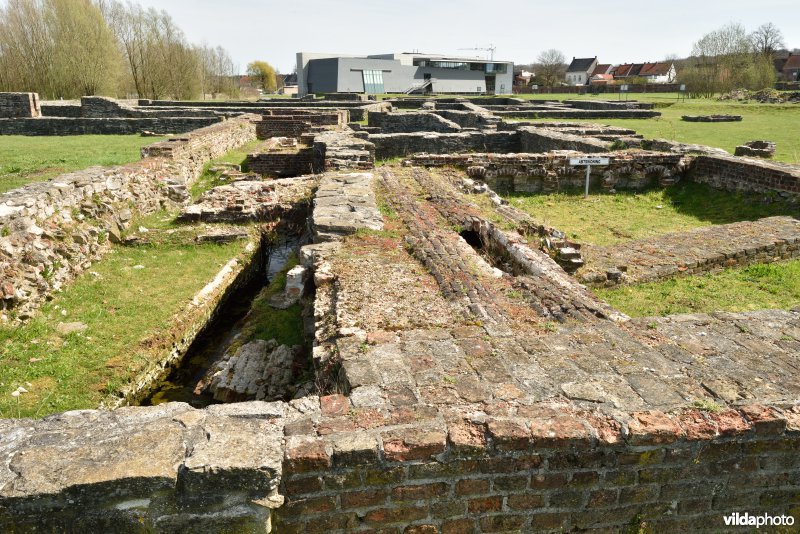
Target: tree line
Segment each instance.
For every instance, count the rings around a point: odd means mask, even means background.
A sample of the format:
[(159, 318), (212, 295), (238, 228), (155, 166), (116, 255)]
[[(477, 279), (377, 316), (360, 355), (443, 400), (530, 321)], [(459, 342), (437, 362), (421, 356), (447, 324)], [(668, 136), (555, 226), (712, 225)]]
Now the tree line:
[(87, 95), (128, 96), (155, 99), (192, 99), (210, 94), (212, 98), (223, 93), (229, 96), (238, 96), (238, 68), (224, 48), (189, 43), (182, 31), (165, 11), (118, 0), (9, 0), (5, 8), (0, 7), (0, 91), (23, 91), (38, 92), (43, 99), (74, 98)]
[[(774, 64), (775, 54), (785, 48), (783, 36), (779, 28), (772, 23), (765, 23), (749, 34), (741, 24), (731, 23), (705, 35), (693, 44), (691, 57), (681, 60), (673, 56), (665, 59), (675, 63), (678, 75), (678, 82), (686, 85), (691, 95), (707, 97), (739, 88), (758, 90), (773, 86), (777, 76)], [(530, 83), (549, 87), (564, 85), (567, 66), (565, 54), (556, 49), (542, 51), (533, 64), (516, 66), (536, 73)]]

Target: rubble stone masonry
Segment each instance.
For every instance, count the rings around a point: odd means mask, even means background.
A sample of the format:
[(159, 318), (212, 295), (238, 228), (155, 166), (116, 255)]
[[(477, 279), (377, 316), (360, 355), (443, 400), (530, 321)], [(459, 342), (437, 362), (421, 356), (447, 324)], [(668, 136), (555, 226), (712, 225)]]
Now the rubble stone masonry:
[(187, 187), (198, 176), (205, 162), (256, 137), (251, 117), (247, 116), (197, 130), (185, 136), (173, 138), (143, 149), (144, 160), (115, 168), (95, 167), (61, 176), (47, 182), (35, 183), (0, 195), (0, 298), (3, 320), (26, 319), (41, 303), (47, 294), (63, 285), (101, 256), (108, 248), (107, 242), (119, 239), (120, 232), (128, 226), (136, 213), (145, 214), (158, 210), (166, 203), (182, 203), (189, 199)]

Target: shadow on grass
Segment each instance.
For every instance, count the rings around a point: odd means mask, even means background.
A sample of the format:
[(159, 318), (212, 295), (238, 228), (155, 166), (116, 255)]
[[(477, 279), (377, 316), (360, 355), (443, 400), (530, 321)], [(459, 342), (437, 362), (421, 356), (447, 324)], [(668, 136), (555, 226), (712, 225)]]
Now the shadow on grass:
[(743, 193), (733, 193), (714, 189), (706, 185), (692, 182), (684, 182), (664, 189), (664, 199), (670, 201), (675, 211), (714, 224), (725, 224), (774, 216), (792, 216), (800, 219), (800, 207), (791, 205), (778, 199), (767, 203), (762, 195)]

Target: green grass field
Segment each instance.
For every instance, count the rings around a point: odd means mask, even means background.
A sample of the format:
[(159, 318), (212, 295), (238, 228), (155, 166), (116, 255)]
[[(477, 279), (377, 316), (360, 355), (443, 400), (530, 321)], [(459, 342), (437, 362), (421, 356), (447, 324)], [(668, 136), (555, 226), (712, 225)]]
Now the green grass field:
[(143, 137), (136, 135), (82, 135), (80, 136), (0, 136), (0, 193), (19, 187), (31, 182), (44, 181), (63, 173), (83, 169), (94, 165), (111, 166), (123, 164), (139, 160), (141, 147), (160, 141), (164, 138)]
[(768, 204), (727, 192), (711, 190), (703, 184), (683, 183), (663, 189), (656, 189), (637, 193), (622, 191), (612, 194), (602, 191), (592, 191), (588, 199), (583, 199), (583, 191), (570, 191), (552, 194), (536, 194), (516, 193), (503, 196), (514, 206), (530, 214), (537, 222), (555, 227), (577, 242), (598, 245), (609, 245), (625, 241), (716, 224), (724, 224), (744, 220), (752, 220), (775, 215), (789, 215), (800, 216), (799, 210), (778, 202)]
[(779, 263), (754, 265), (728, 269), (718, 273), (670, 279), (666, 281), (605, 289), (595, 289), (596, 294), (624, 313), (636, 317), (659, 316), (681, 313), (706, 313), (716, 311), (742, 312), (763, 309), (789, 309), (800, 306), (800, 260)]
[[(187, 236), (184, 240), (170, 239), (143, 246), (118, 246), (49, 301), (31, 322), (19, 327), (0, 327), (0, 417), (40, 417), (50, 413), (73, 409), (95, 408), (106, 395), (116, 390), (139, 372), (156, 351), (148, 340), (156, 340), (170, 330), (175, 315), (180, 313), (193, 295), (209, 282), (227, 261), (243, 253), (246, 241), (222, 245), (211, 244), (197, 245)], [(174, 228), (173, 215), (162, 212), (134, 222), (133, 228)], [(84, 332), (59, 333), (59, 323), (83, 322), (87, 327)], [(10, 394), (21, 386), (28, 391), (15, 398)]]

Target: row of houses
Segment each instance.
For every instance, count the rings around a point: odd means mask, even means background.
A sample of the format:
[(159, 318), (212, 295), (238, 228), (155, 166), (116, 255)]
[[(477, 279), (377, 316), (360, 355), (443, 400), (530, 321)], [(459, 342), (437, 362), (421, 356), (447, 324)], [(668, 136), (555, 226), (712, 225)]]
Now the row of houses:
[(634, 63), (629, 63), (617, 65), (607, 64), (600, 64), (597, 57), (591, 58), (574, 58), (567, 69), (565, 80), (567, 84), (576, 86), (585, 85), (605, 85), (622, 84), (634, 80), (647, 83), (674, 83), (677, 76), (674, 62)]

